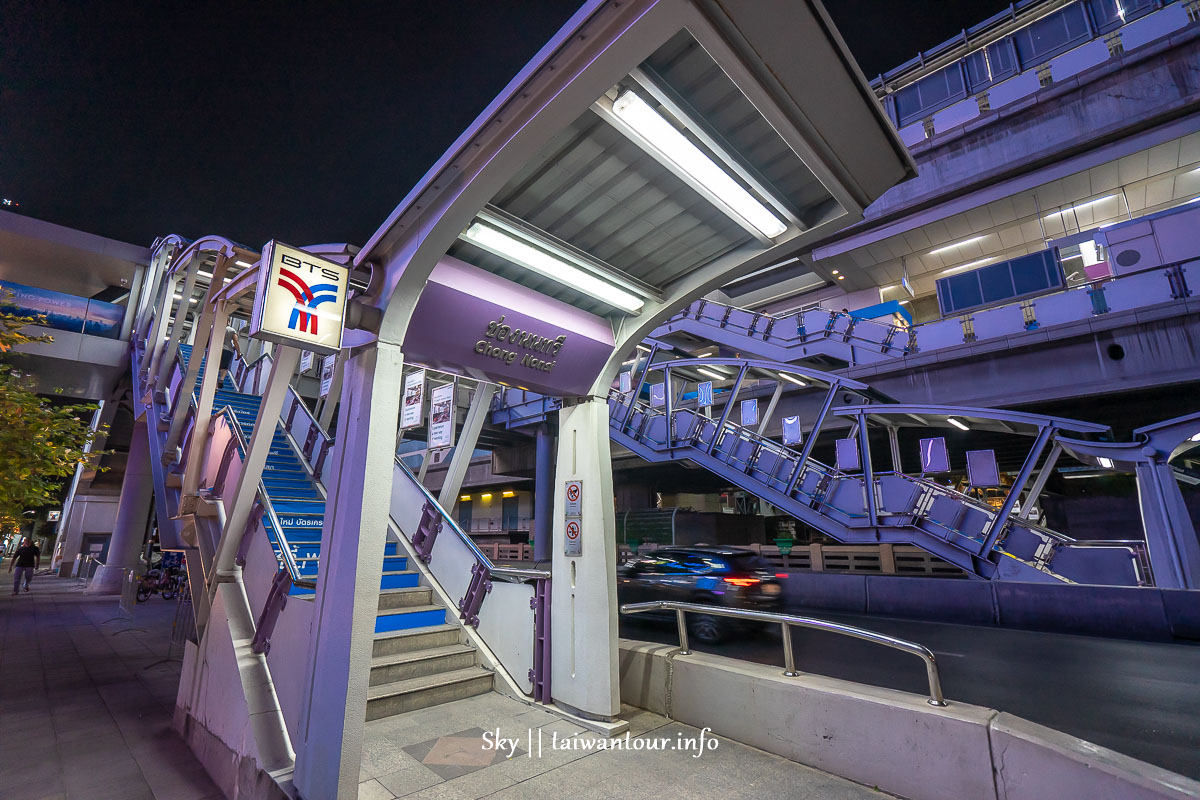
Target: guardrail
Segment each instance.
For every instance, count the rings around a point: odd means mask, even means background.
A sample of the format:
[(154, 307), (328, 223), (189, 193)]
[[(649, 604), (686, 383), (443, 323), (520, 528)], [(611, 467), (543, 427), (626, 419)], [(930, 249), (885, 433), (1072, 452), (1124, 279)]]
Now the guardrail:
[(680, 655), (690, 655), (685, 613), (690, 612), (779, 624), (781, 628), (785, 663), (784, 676), (795, 677), (800, 674), (796, 669), (790, 628), (794, 626), (835, 633), (882, 645), (917, 656), (925, 662), (929, 688), (928, 704), (940, 707), (948, 706), (943, 695), (935, 656), (929, 649), (919, 644), (865, 629), (824, 620), (794, 615), (671, 601), (651, 601), (620, 605), (620, 613), (629, 615), (662, 610), (675, 611), (680, 643)]

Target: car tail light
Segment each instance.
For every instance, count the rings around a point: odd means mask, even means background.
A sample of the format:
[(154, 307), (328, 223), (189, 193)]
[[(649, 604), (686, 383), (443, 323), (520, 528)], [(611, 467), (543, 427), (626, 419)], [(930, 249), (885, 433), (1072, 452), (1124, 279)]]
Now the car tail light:
[(775, 577), (781, 579), (785, 579), (789, 577), (788, 573), (775, 573)]
[(723, 580), (727, 583), (741, 587), (749, 587), (761, 583), (760, 579), (754, 578), (737, 578), (725, 577)]

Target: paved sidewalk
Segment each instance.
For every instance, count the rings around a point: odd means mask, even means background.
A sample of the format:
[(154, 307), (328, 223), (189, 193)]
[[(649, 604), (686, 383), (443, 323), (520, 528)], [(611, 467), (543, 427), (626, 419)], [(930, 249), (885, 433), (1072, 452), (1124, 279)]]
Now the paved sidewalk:
[[(624, 734), (618, 740), (622, 748), (598, 750), (599, 746), (614, 744), (546, 711), (535, 709), (494, 692), (367, 723), (358, 800), (390, 800), (395, 797), (466, 800), (483, 797), (511, 800), (569, 797), (581, 800), (617, 798), (734, 798), (808, 800), (876, 800), (891, 796), (730, 740), (706, 734), (703, 753), (697, 757), (699, 730), (626, 705), (622, 714), (631, 724), (628, 750)], [(495, 748), (497, 728), (501, 739), (507, 740), (502, 750)], [(672, 749), (644, 749), (652, 742)]]
[(137, 607), (135, 619), (119, 616), (116, 597), (84, 597), (76, 580), (37, 575), (30, 593), (11, 597), (9, 585), (0, 594), (0, 796), (7, 800), (151, 800), (219, 800), (221, 794), (172, 727), (171, 722), (181, 662), (165, 660), (176, 604), (156, 596)]

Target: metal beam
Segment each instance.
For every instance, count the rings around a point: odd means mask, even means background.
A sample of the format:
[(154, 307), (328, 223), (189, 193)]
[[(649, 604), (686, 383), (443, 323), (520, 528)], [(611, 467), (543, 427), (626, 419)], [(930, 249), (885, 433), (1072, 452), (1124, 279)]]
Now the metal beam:
[(877, 524), (877, 508), (874, 481), (874, 476), (869, 445), (869, 435), (867, 425), (867, 413), (859, 413), (858, 418), (858, 427), (859, 431), (858, 442), (861, 466), (864, 484), (865, 498), (869, 524), (874, 528)]
[(1014, 483), (997, 514), (980, 550), (980, 557), (987, 558), (1001, 535), (1023, 489), (1048, 442), (1055, 432), (1055, 428), (1049, 424), (1040, 429), (1032, 449), (1014, 480)]
[(194, 289), (195, 283), (200, 262), (193, 258), (189, 264), (179, 302), (179, 310), (175, 313), (170, 335), (161, 355), (157, 368), (155, 388), (161, 389), (165, 388), (171, 373), (172, 364), (182, 337), (182, 331), (188, 315), (190, 304), (189, 300)]
[(712, 437), (706, 447), (706, 453), (711, 454), (721, 436), (722, 429), (726, 423), (734, 405), (748, 369), (748, 365), (743, 363), (735, 380), (728, 399), (724, 407), (720, 418), (717, 424)]
[(775, 389), (770, 399), (766, 410), (760, 418), (757, 434), (761, 436), (763, 435), (768, 422), (774, 412), (783, 390), (783, 385), (782, 381), (777, 381)]
[(266, 388), (263, 393), (253, 431), (231, 500), (225, 505), (226, 521), (216, 553), (213, 583), (232, 580), (239, 569), (234, 560), (246, 528), (260, 483), (262, 474), (277, 427), (287, 391), (301, 351), (292, 346), (279, 346), (276, 351)]
[(804, 444), (799, 459), (785, 490), (785, 494), (790, 495), (799, 479), (804, 466), (810, 456), (817, 437), (826, 418), (833, 404), (840, 386), (836, 383), (831, 385), (819, 411), (809, 435)]
[(1056, 440), (1038, 473), (1033, 486), (1026, 495), (1019, 517), (1023, 519), (1029, 519), (1040, 495), (1049, 477), (1053, 473), (1057, 460), (1062, 452), (1061, 446)]
[[(186, 459), (186, 467), (183, 479), (180, 500), (181, 513), (191, 513), (203, 469), (202, 454), (209, 444), (210, 427), (219, 370), (209, 370), (204, 375), (198, 399), (193, 433)], [(206, 347), (209, 353), (220, 352), (224, 346), (228, 321), (233, 310), (227, 302), (219, 302), (216, 307)], [(182, 412), (177, 411), (177, 416), (183, 416)], [(197, 354), (194, 350), (193, 357)]]
[(439, 494), (439, 503), (446, 509), (452, 509), (461, 488), (482, 428), (488, 416), (492, 398), (498, 387), (494, 384), (481, 382), (477, 387), (466, 414), (457, 444), (452, 455), (442, 487)]

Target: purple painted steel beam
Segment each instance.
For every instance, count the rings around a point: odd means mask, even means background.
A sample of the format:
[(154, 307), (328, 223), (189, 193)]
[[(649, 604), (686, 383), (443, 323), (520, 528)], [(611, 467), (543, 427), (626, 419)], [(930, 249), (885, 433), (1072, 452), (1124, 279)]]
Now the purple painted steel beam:
[(261, 499), (256, 499), (255, 504), (248, 519), (244, 534), (239, 545), (235, 558), (235, 562), (240, 568), (245, 566), (251, 539), (252, 532), (256, 530), (264, 515), (265, 511), (265, 506)]
[(271, 645), (271, 635), (280, 615), (286, 604), (292, 583), (291, 577), (286, 569), (281, 569), (273, 578), (270, 591), (256, 625), (256, 629), (252, 641), (252, 651), (257, 654), (268, 655)]
[(315, 479), (320, 480), (322, 476), (324, 464), (335, 440), (327, 438), (322, 443), (315, 463), (313, 466), (313, 475)]
[(417, 529), (411, 540), (418, 559), (425, 563), (429, 563), (436, 538), (442, 527), (442, 520), (430, 502), (426, 501), (422, 509), (422, 516)]
[(477, 562), (472, 568), (472, 577), (464, 596), (459, 602), (460, 618), (464, 623), (478, 628), (479, 621), (478, 614), (486, 594), (491, 591), (490, 570), (482, 562)]

